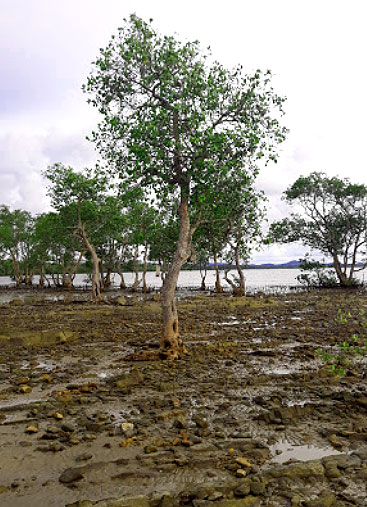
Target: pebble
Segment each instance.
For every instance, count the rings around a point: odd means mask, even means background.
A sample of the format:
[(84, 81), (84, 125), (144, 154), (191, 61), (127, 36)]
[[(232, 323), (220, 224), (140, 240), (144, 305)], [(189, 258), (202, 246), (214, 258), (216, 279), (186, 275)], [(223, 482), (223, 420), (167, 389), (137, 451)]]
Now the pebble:
[(37, 426), (31, 425), (30, 425), (26, 427), (25, 432), (25, 433), (32, 434), (37, 433), (39, 431)]
[(83, 476), (79, 469), (75, 468), (68, 468), (60, 475), (59, 480), (62, 483), (69, 483), (80, 480), (84, 477)]

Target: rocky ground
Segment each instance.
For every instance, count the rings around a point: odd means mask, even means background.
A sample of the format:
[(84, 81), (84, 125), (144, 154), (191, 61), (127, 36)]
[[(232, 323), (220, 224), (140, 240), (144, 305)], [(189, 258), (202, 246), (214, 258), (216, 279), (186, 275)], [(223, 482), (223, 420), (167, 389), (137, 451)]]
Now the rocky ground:
[[(357, 360), (348, 367), (344, 378), (333, 377), (314, 351), (320, 346), (332, 352), (337, 343), (363, 332), (362, 318), (354, 316), (367, 307), (366, 294), (355, 291), (312, 291), (271, 297), (259, 294), (248, 298), (207, 295), (179, 299), (180, 331), (191, 353), (185, 359), (175, 362), (132, 362), (124, 359), (129, 353), (159, 343), (160, 309), (156, 296), (111, 298), (108, 304), (92, 305), (76, 295), (60, 296), (56, 302), (42, 294), (18, 298), (0, 307), (0, 505), (4, 507), (91, 506), (171, 507), (185, 505), (223, 507), (269, 506), (367, 506), (367, 398), (364, 360)], [(352, 315), (343, 323), (337, 309)]]

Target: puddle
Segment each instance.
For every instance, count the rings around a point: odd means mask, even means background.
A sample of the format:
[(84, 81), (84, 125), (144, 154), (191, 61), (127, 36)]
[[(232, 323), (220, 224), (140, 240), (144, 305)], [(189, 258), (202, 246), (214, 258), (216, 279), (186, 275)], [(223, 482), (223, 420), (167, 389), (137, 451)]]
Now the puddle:
[(305, 399), (307, 400), (302, 400), (298, 401), (292, 400), (288, 401), (286, 404), (288, 407), (297, 406), (303, 407), (304, 406), (307, 404), (312, 403), (312, 400), (310, 399)]
[[(277, 443), (270, 447), (270, 450), (273, 455), (272, 461), (273, 463), (282, 464), (289, 460), (306, 461), (321, 459), (327, 456), (343, 454), (341, 452), (336, 450), (330, 446), (319, 447), (314, 445), (294, 445), (287, 441), (283, 441)], [(282, 452), (279, 454), (276, 452)]]
[(224, 321), (216, 323), (219, 325), (228, 326), (234, 325), (238, 325), (241, 324), (241, 321), (236, 318), (238, 317), (234, 316), (229, 316), (228, 318), (229, 320)]

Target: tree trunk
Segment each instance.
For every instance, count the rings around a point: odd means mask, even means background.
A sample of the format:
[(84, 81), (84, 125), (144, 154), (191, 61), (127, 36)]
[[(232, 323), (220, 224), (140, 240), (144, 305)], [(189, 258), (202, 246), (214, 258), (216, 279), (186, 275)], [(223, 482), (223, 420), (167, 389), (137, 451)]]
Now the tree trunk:
[(138, 247), (136, 247), (135, 254), (134, 253), (133, 267), (135, 275), (135, 279), (133, 284), (131, 288), (132, 290), (132, 292), (137, 292), (139, 284), (140, 284), (139, 278), (138, 267), (138, 261), (137, 263), (138, 256)]
[(343, 286), (347, 285), (347, 278), (345, 274), (346, 273), (343, 273), (337, 254), (334, 252), (332, 252), (333, 262), (334, 268), (335, 270), (341, 286)]
[(201, 291), (205, 291), (206, 289), (205, 281), (207, 273), (206, 264), (204, 268), (204, 273), (203, 275), (201, 265), (200, 263), (200, 268), (201, 284), (200, 289)]
[(13, 252), (11, 252), (12, 262), (13, 275), (15, 280), (16, 286), (16, 287), (20, 287), (22, 279), (20, 269), (19, 262), (17, 258)]
[(100, 260), (93, 246), (90, 242), (86, 234), (83, 224), (80, 229), (84, 243), (90, 254), (91, 255), (93, 268), (92, 273), (92, 299), (94, 302), (98, 302), (102, 299), (101, 288)]
[(179, 237), (172, 263), (169, 267), (166, 277), (165, 277), (161, 291), (162, 314), (163, 326), (160, 349), (160, 357), (170, 359), (177, 359), (183, 355), (186, 351), (182, 341), (179, 337), (178, 317), (177, 310), (175, 303), (175, 292), (179, 275), (181, 268), (190, 256), (191, 242), (191, 232), (188, 208), (188, 198), (181, 198), (179, 213), (180, 224)]
[(45, 271), (44, 264), (41, 264), (40, 269), (40, 273), (39, 284), (38, 284), (40, 288), (44, 288), (45, 282)]
[(146, 283), (147, 265), (147, 252), (148, 248), (146, 243), (145, 245), (144, 255), (143, 272), (142, 278), (143, 284), (143, 293), (147, 293), (148, 291), (147, 283)]
[(241, 267), (239, 253), (238, 247), (235, 251), (235, 257), (236, 267), (238, 274), (239, 278), (239, 282), (237, 290), (235, 294), (237, 296), (245, 296), (246, 294), (245, 282), (245, 278)]
[(223, 288), (221, 284), (220, 277), (219, 269), (218, 264), (217, 257), (217, 253), (215, 250), (213, 253), (214, 261), (214, 265), (216, 273), (215, 292), (218, 293), (223, 293)]

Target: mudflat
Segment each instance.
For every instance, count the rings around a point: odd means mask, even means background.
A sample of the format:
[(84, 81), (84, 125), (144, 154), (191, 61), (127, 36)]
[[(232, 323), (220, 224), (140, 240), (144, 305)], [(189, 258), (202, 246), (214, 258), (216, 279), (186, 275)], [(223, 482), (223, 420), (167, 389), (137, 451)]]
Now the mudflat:
[[(226, 295), (199, 295), (180, 298), (178, 305), (181, 335), (190, 353), (180, 361), (137, 361), (125, 360), (131, 353), (158, 346), (160, 334), (160, 306), (157, 295), (112, 297), (104, 304), (94, 305), (72, 294), (62, 295), (54, 301), (37, 292), (22, 298), (18, 296), (0, 306), (0, 505), (4, 507), (63, 506), (120, 506), (149, 507), (185, 505), (222, 507), (263, 506), (328, 506), (367, 505), (367, 397), (364, 359), (358, 356), (346, 367), (346, 377), (335, 377), (315, 352), (319, 347), (334, 354), (338, 343), (365, 332), (360, 314), (367, 306), (366, 293), (358, 291), (327, 290), (268, 296), (261, 294), (237, 299)], [(343, 320), (337, 310), (352, 316)]]

